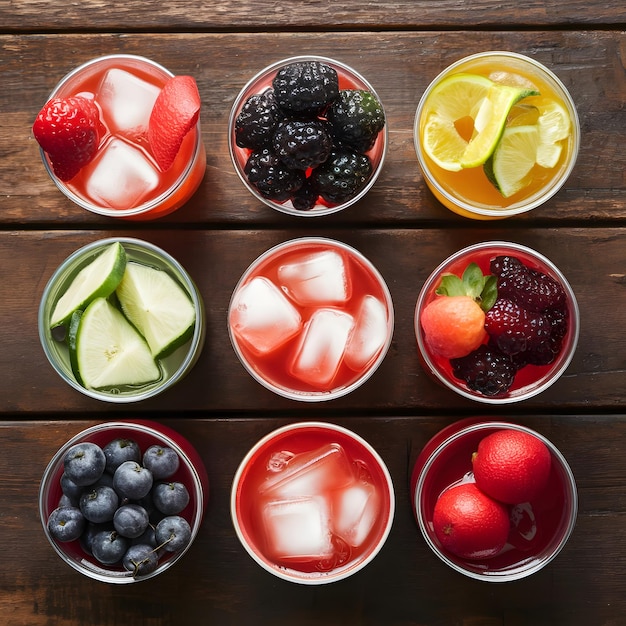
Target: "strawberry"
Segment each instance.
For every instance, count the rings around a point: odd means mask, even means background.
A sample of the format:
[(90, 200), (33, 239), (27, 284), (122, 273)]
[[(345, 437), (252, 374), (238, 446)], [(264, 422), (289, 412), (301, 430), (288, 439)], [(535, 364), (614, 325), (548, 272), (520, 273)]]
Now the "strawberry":
[(165, 172), (171, 167), (186, 135), (197, 123), (201, 105), (199, 93), (195, 79), (190, 76), (176, 76), (167, 81), (156, 100), (151, 113), (148, 130), (148, 139), (150, 147), (160, 169)]
[(99, 143), (99, 128), (100, 122), (98, 109), (93, 100), (80, 96), (65, 98), (52, 98), (40, 111), (33, 125), (33, 131), (35, 138), (43, 150), (47, 153), (56, 176), (63, 181), (69, 181), (86, 165), (95, 157)]

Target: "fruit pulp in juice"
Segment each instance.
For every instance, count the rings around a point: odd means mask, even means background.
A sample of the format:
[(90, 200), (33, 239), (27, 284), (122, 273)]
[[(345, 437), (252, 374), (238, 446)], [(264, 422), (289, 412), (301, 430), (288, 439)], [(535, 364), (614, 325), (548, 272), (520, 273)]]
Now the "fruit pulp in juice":
[(160, 217), (180, 207), (196, 190), (204, 175), (206, 156), (201, 141), (199, 125), (187, 133), (172, 166), (165, 172), (160, 170), (150, 149), (147, 132), (149, 119), (155, 99), (165, 83), (171, 76), (162, 69), (143, 60), (114, 57), (98, 61), (79, 72), (57, 90), (54, 97), (68, 97), (80, 95), (94, 100), (100, 112), (100, 131), (98, 152), (92, 161), (65, 185), (83, 202), (112, 211), (125, 211), (154, 203), (154, 207), (145, 213), (133, 215), (135, 219)]
[(330, 572), (338, 568), (345, 568), (360, 560), (374, 549), (384, 536), (391, 505), (384, 475), (378, 463), (360, 443), (343, 433), (312, 427), (288, 431), (259, 449), (250, 460), (242, 474), (237, 499), (238, 522), (249, 542), (268, 562), (306, 574)]
[[(563, 535), (568, 526), (568, 512), (571, 505), (567, 477), (561, 465), (553, 455), (550, 475), (546, 487), (533, 501), (509, 506), (511, 526), (507, 543), (499, 554), (492, 558), (478, 561), (464, 559), (448, 554), (448, 557), (471, 568), (478, 565), (482, 573), (505, 571), (537, 560), (554, 543)], [(421, 504), (414, 502), (414, 506), (420, 506), (427, 526), (432, 528), (432, 513), (439, 495), (451, 486), (463, 482), (473, 482), (471, 458), (481, 440), (496, 429), (474, 430), (451, 441), (439, 454), (437, 459), (429, 469), (428, 474), (423, 484)], [(417, 476), (413, 475), (412, 493), (415, 494)]]
[(362, 377), (373, 364), (384, 348), (390, 332), (390, 314), (386, 290), (365, 262), (347, 249), (322, 242), (303, 242), (285, 248), (268, 257), (246, 277), (236, 290), (229, 314), (230, 329), (240, 351), (246, 361), (262, 379), (277, 388), (302, 393), (330, 392), (347, 387)]
[[(531, 183), (506, 199), (487, 178), (482, 166), (464, 169), (454, 172), (443, 169), (433, 162), (423, 150), (423, 158), (432, 174), (443, 189), (453, 196), (469, 204), (484, 208), (506, 208), (519, 203), (538, 194), (562, 173), (567, 166), (573, 146), (573, 137), (571, 132), (565, 141), (559, 159), (554, 168), (544, 168), (535, 163), (528, 177)], [(541, 108), (555, 101), (569, 114), (569, 108), (552, 85), (530, 66), (515, 60), (504, 60), (488, 57), (474, 60), (455, 68), (455, 73), (470, 73), (485, 76), (495, 82), (507, 85), (531, 87), (539, 91), (540, 95), (526, 97), (511, 110), (507, 124), (515, 125), (524, 118), (529, 107)], [(466, 140), (470, 140), (473, 129), (472, 123), (464, 124), (462, 119), (456, 129)], [(422, 144), (425, 119), (422, 115), (419, 131)]]

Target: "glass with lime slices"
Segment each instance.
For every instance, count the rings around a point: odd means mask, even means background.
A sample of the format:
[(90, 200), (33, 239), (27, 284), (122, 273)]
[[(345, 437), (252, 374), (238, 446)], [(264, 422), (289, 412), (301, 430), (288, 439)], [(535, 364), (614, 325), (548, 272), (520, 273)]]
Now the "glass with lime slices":
[(438, 200), (451, 210), (461, 215), (476, 219), (493, 219), (509, 217), (536, 208), (555, 194), (566, 181), (574, 166), (579, 149), (580, 131), (578, 116), (572, 98), (563, 84), (553, 73), (535, 60), (516, 53), (493, 51), (468, 56), (451, 65), (432, 81), (420, 100), (415, 118), (414, 135), (416, 152), (426, 183)]
[(128, 403), (150, 398), (170, 388), (190, 370), (198, 359), (204, 343), (205, 333), (204, 305), (197, 287), (185, 269), (165, 251), (150, 243), (133, 238), (111, 238), (93, 242), (74, 252), (55, 270), (43, 292), (38, 315), (39, 337), (46, 356), (57, 373), (71, 386), (89, 397), (113, 403)]

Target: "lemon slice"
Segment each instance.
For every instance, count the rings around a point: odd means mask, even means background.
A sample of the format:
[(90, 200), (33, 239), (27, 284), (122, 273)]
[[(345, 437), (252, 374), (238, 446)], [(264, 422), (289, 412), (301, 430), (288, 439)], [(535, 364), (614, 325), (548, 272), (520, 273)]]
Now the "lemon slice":
[(76, 275), (68, 288), (57, 302), (50, 319), (50, 327), (53, 328), (68, 323), (74, 311), (79, 309), (83, 310), (91, 301), (98, 297), (106, 297), (113, 293), (121, 280), (126, 266), (127, 258), (124, 248), (118, 241), (110, 245)]
[(550, 103), (539, 107), (539, 117), (537, 123), (539, 130), (540, 141), (537, 152), (537, 163), (544, 168), (552, 168), (556, 166), (559, 160), (563, 146), (561, 142), (569, 136), (571, 127), (570, 119), (565, 109), (558, 102), (552, 101)]
[(484, 170), (488, 178), (506, 199), (529, 184), (528, 174), (536, 163), (537, 151), (540, 140), (540, 133), (537, 125), (528, 125), (524, 126), (512, 126), (505, 129), (492, 157), (484, 164)]
[(167, 272), (135, 262), (128, 262), (122, 281), (117, 288), (116, 293), (123, 311), (126, 316), (145, 338), (155, 359), (168, 355), (190, 338), (195, 324), (195, 309), (187, 293)]
[(158, 380), (161, 374), (144, 339), (117, 308), (112, 305), (104, 298), (96, 298), (85, 310), (72, 331), (75, 335), (75, 340), (70, 342), (70, 350), (76, 350), (71, 360), (79, 372), (79, 379), (85, 387), (95, 389), (144, 384)]

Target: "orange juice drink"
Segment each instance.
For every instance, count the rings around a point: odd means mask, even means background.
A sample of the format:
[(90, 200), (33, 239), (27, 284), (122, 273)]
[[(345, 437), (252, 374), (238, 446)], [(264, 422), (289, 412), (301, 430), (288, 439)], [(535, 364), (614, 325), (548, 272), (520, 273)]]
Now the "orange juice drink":
[(476, 219), (493, 219), (509, 217), (535, 208), (553, 196), (565, 182), (574, 167), (579, 147), (580, 131), (577, 113), (571, 97), (562, 83), (553, 73), (533, 59), (512, 52), (485, 52), (464, 58), (450, 66), (434, 79), (421, 98), (416, 115), (414, 132), (417, 155), (426, 183), (438, 200), (457, 214)]
[(189, 200), (203, 179), (206, 166), (206, 154), (202, 140), (199, 121), (186, 133), (171, 165), (165, 168), (160, 165), (149, 140), (149, 128), (152, 111), (159, 95), (173, 74), (163, 67), (148, 59), (132, 55), (112, 55), (94, 59), (80, 66), (63, 78), (48, 99), (82, 97), (95, 104), (99, 114), (97, 133), (97, 149), (94, 157), (67, 181), (60, 178), (48, 151), (41, 150), (44, 164), (55, 184), (67, 197), (83, 208), (100, 215), (137, 220), (151, 220), (173, 212)]

